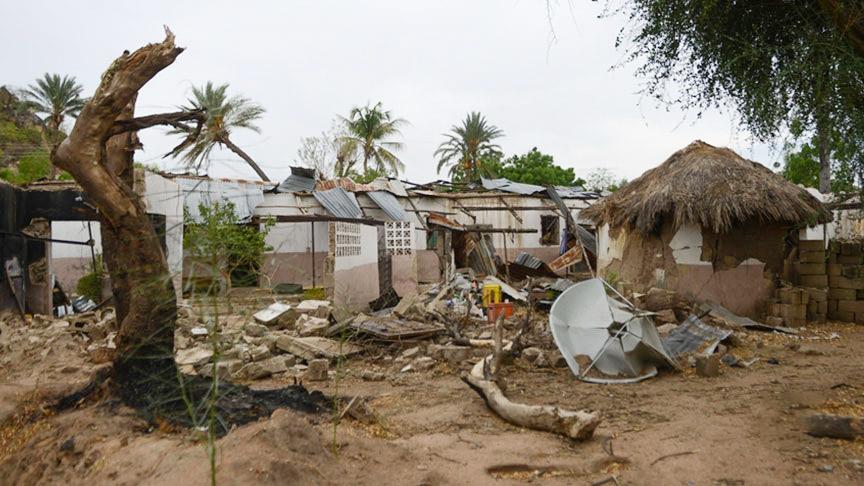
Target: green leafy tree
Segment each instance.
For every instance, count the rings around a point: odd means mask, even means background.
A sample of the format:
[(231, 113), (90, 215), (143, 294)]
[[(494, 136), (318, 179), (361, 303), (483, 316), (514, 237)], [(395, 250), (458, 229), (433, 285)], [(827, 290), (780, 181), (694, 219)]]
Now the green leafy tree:
[(660, 100), (680, 104), (698, 111), (730, 105), (735, 108), (743, 125), (759, 139), (770, 140), (789, 126), (791, 120), (799, 120), (806, 131), (817, 136), (820, 155), (820, 189), (828, 192), (830, 176), (830, 134), (838, 129), (849, 142), (860, 139), (864, 129), (861, 106), (864, 86), (864, 6), (859, 2), (841, 2), (833, 0), (779, 2), (695, 0), (629, 0), (618, 10), (630, 16), (631, 23), (619, 36), (619, 45), (626, 43), (630, 53), (629, 60), (638, 64), (637, 72), (646, 82), (645, 91)]
[(187, 209), (185, 213), (186, 225), (184, 231), (184, 254), (189, 256), (198, 268), (217, 276), (224, 291), (229, 291), (234, 281), (250, 285), (249, 278), (256, 280), (264, 252), (273, 249), (266, 244), (266, 236), (275, 223), (270, 219), (259, 228), (258, 224), (252, 226), (242, 223), (236, 213), (234, 203), (230, 202), (225, 203), (215, 202), (209, 205), (199, 204), (199, 218), (194, 221)]
[[(820, 178), (820, 158), (819, 139), (815, 136), (800, 145), (787, 144), (784, 156), (782, 175), (788, 180), (794, 183), (813, 188), (819, 188)], [(855, 166), (861, 166), (857, 159), (860, 155), (857, 148), (846, 142), (839, 132), (834, 131), (831, 138), (830, 155), (833, 176), (831, 182), (831, 191), (836, 194), (847, 194), (855, 191)]]
[(193, 139), (188, 138), (193, 129), (186, 127), (178, 127), (168, 132), (173, 135), (181, 135), (187, 138), (169, 154), (179, 156), (190, 167), (199, 170), (209, 164), (209, 155), (215, 147), (226, 147), (244, 160), (264, 182), (270, 180), (253, 158), (231, 141), (231, 133), (237, 129), (246, 129), (261, 134), (260, 128), (255, 124), (265, 112), (264, 108), (247, 98), (237, 95), (229, 97), (227, 93), (230, 84), (215, 85), (209, 81), (202, 87), (193, 86), (192, 97), (188, 99), (188, 105), (181, 108), (189, 111), (202, 110), (206, 111), (206, 122), (200, 132)]
[(32, 111), (45, 115), (44, 122), (54, 133), (59, 132), (66, 117), (76, 118), (84, 106), (87, 100), (81, 96), (84, 87), (76, 81), (76, 77), (45, 73), (42, 78), (38, 78), (34, 84), (29, 85), (27, 89), (23, 91), (27, 105)]
[(564, 168), (555, 164), (552, 155), (542, 153), (536, 147), (524, 155), (513, 155), (495, 166), (490, 164), (490, 170), (498, 177), (502, 177), (517, 182), (545, 186), (549, 185), (562, 186), (584, 186), (585, 180), (576, 177), (573, 168)]
[[(351, 159), (347, 155), (352, 149), (356, 151), (362, 161), (362, 173), (368, 173), (370, 169), (387, 174), (398, 175), (405, 167), (401, 160), (393, 153), (402, 150), (404, 144), (388, 139), (401, 135), (401, 127), (408, 123), (405, 119), (393, 117), (391, 111), (383, 109), (383, 103), (379, 102), (374, 105), (367, 105), (363, 107), (354, 107), (347, 118), (341, 117), (346, 134), (338, 139), (344, 144), (340, 146), (346, 159)], [(343, 172), (348, 173), (353, 169), (353, 164), (348, 168), (343, 161), (341, 168)], [(374, 162), (374, 166), (370, 166), (370, 162)]]
[(497, 127), (487, 123), (486, 117), (477, 112), (470, 112), (460, 125), (453, 125), (449, 133), (444, 134), (446, 141), (440, 144), (434, 154), (438, 159), (437, 170), (439, 174), (443, 168), (449, 166), (448, 173), (453, 181), (468, 182), (474, 182), (479, 181), (481, 177), (490, 177), (494, 175), (493, 171), (496, 165), (495, 161), (500, 157), (501, 151), (500, 146), (492, 142), (505, 134)]

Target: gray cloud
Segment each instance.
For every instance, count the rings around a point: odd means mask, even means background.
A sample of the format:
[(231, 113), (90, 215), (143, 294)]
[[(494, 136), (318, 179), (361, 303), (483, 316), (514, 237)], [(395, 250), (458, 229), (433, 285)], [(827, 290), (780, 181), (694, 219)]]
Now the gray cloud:
[[(562, 2), (552, 18), (557, 42), (550, 43), (550, 29), (543, 1), (341, 1), (231, 2), (225, 1), (171, 2), (162, 0), (145, 2), (23, 2), (4, 10), (4, 27), (0, 32), (1, 84), (24, 86), (45, 71), (75, 74), (90, 92), (107, 66), (122, 50), (161, 40), (161, 25), (168, 24), (188, 51), (144, 88), (139, 98), (139, 115), (167, 110), (184, 102), (189, 86), (210, 80), (231, 83), (232, 89), (261, 103), (268, 111), (261, 123), (263, 134), (237, 132), (235, 139), (276, 179), (286, 176), (301, 137), (315, 134), (329, 127), (332, 118), (355, 105), (379, 101), (412, 124), (404, 130), (406, 178), (421, 181), (437, 178), (432, 154), (444, 132), (471, 110), (481, 111), (507, 134), (501, 143), (506, 153), (522, 153), (535, 146), (554, 155), (557, 162), (584, 176), (592, 167), (606, 166), (621, 176), (633, 178), (696, 138), (731, 147), (768, 164), (778, 157), (763, 146), (750, 144), (746, 133), (736, 132), (728, 114), (708, 112), (700, 120), (641, 98), (631, 66), (609, 69), (623, 58), (613, 45), (624, 18), (597, 18), (602, 6), (592, 2), (572, 2), (572, 14)], [(138, 154), (138, 160), (170, 167), (177, 163), (159, 158), (174, 142), (157, 129), (142, 134), (145, 151)], [(215, 154), (211, 175), (252, 178), (253, 172), (229, 151)]]

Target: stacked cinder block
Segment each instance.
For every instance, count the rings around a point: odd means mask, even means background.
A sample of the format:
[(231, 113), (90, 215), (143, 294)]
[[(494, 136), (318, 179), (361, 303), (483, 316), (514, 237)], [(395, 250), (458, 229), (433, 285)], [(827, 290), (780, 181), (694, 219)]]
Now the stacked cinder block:
[(799, 283), (802, 287), (821, 288), (827, 288), (829, 284), (826, 266), (826, 253), (823, 240), (803, 240), (799, 242), (799, 249), (798, 260), (794, 265), (799, 279)]
[(772, 303), (771, 308), (771, 315), (782, 318), (784, 325), (792, 327), (799, 327), (805, 325), (807, 321), (807, 314), (808, 306), (810, 301), (809, 294), (805, 289), (794, 287), (782, 287), (777, 289), (776, 296), (777, 302)]
[(835, 241), (829, 245), (827, 270), (829, 287), (828, 292), (828, 318), (839, 321), (864, 323), (864, 266), (862, 266), (862, 255), (864, 255), (864, 241), (857, 240)]

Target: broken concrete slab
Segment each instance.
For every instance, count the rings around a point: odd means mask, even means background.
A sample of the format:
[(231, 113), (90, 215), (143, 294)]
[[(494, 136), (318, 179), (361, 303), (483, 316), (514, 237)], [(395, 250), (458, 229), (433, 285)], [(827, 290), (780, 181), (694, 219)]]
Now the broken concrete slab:
[(362, 351), (361, 347), (345, 342), (341, 343), (338, 341), (321, 337), (296, 337), (284, 335), (276, 339), (276, 347), (307, 361), (319, 358), (333, 359), (353, 355)]
[(306, 314), (312, 317), (324, 318), (328, 318), (331, 312), (330, 301), (322, 300), (304, 300), (295, 306), (295, 312), (298, 314)]
[(277, 302), (277, 303), (272, 304), (265, 309), (259, 311), (253, 315), (254, 319), (264, 324), (276, 323), (279, 318), (280, 317), (291, 309), (291, 306), (287, 304)]
[(323, 334), (329, 328), (330, 324), (329, 320), (325, 318), (316, 317), (306, 314), (302, 314), (295, 322), (295, 328), (298, 332), (300, 336), (318, 336)]
[(198, 347), (194, 348), (177, 351), (175, 359), (178, 365), (183, 366), (183, 365), (200, 366), (208, 363), (214, 354), (213, 350), (207, 348)]
[(236, 376), (237, 378), (249, 380), (255, 380), (265, 378), (273, 374), (262, 362), (253, 362), (245, 365), (237, 371)]

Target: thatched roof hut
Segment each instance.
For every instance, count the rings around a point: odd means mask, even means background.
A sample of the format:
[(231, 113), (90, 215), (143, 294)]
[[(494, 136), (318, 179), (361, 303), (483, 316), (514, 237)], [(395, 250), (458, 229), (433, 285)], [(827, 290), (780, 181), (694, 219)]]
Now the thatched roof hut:
[(610, 196), (583, 211), (580, 215), (594, 221), (598, 226), (605, 223), (611, 228), (622, 228), (647, 234), (658, 231), (665, 218), (671, 218), (675, 228), (689, 223), (697, 224), (718, 233), (725, 233), (737, 224), (750, 220), (766, 223), (787, 223), (811, 226), (831, 220), (831, 214), (818, 200), (803, 189), (787, 181), (764, 166), (744, 158), (728, 148), (719, 148), (697, 140), (675, 153), (659, 166), (649, 170)]

